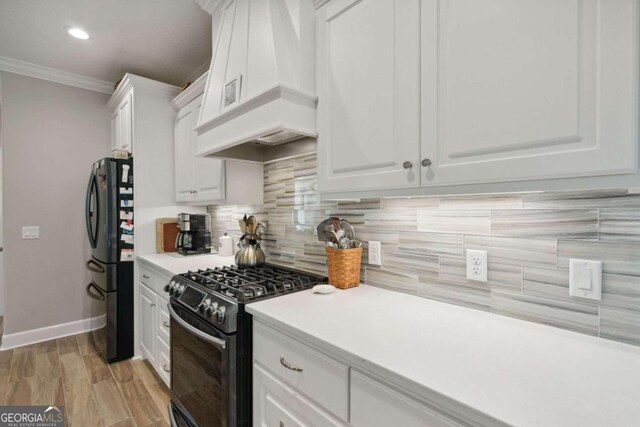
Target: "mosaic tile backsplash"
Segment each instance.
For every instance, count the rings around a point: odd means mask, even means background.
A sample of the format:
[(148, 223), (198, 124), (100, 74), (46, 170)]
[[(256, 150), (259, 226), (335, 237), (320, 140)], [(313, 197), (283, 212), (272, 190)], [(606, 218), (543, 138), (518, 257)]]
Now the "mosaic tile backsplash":
[[(640, 346), (640, 194), (631, 194), (626, 190), (602, 190), (577, 192), (377, 199), (354, 201), (321, 201), (316, 191), (316, 155), (267, 164), (264, 169), (264, 206), (209, 206), (215, 239), (225, 231), (236, 239), (240, 237), (237, 222), (247, 212), (255, 215), (268, 227), (263, 244), (268, 261), (313, 272), (326, 273), (324, 245), (316, 239), (315, 226), (324, 218), (334, 215), (349, 219), (362, 241), (382, 241), (382, 267), (367, 265), (366, 243), (363, 258), (363, 279), (369, 285), (553, 326)], [(601, 301), (591, 301), (569, 296), (569, 258), (603, 260), (603, 293)], [(466, 249), (479, 249), (488, 251), (488, 283), (466, 280), (464, 254)]]

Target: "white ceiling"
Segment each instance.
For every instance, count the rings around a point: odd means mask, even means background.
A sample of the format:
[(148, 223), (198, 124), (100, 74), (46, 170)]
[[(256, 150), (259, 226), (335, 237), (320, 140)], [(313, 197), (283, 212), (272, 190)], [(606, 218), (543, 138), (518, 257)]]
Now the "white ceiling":
[[(211, 57), (211, 16), (205, 12), (192, 0), (0, 0), (0, 55), (36, 64), (111, 82), (115, 82), (128, 72), (179, 86)], [(90, 34), (90, 40), (78, 40), (68, 35), (64, 27), (80, 26)]]

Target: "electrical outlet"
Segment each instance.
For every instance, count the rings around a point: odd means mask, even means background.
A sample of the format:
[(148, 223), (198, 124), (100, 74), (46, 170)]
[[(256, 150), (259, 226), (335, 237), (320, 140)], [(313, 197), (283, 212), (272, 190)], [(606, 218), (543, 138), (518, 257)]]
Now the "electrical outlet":
[(381, 242), (377, 241), (368, 241), (368, 263), (371, 265), (376, 265), (381, 266)]
[(39, 226), (23, 226), (22, 229), (22, 239), (38, 239), (39, 237)]
[(466, 250), (466, 275), (467, 279), (476, 281), (487, 282), (487, 268), (488, 270), (487, 261), (487, 252), (479, 250)]

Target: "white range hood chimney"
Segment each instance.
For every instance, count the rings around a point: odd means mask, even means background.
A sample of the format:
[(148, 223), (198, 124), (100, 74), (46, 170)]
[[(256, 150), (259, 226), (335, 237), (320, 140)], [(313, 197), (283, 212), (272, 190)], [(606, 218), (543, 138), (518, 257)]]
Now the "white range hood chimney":
[(317, 133), (316, 120), (315, 67), (315, 31), (314, 8), (311, 0), (232, 0), (213, 2), (209, 0), (196, 0), (202, 7), (213, 15), (217, 31), (214, 43), (212, 60), (197, 127), (197, 155), (248, 160), (260, 162), (272, 160), (314, 150)]

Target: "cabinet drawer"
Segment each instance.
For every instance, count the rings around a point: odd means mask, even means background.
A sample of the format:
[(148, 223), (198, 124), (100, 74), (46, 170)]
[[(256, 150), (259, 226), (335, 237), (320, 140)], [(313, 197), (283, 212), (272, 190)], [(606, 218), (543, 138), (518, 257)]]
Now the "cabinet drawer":
[(160, 376), (168, 387), (170, 387), (170, 371), (171, 367), (170, 358), (170, 350), (169, 345), (162, 340), (158, 338), (157, 343), (158, 349), (157, 366), (156, 368)]
[(447, 427), (462, 426), (462, 424), (435, 409), (422, 404), (352, 369), (351, 376), (351, 425), (355, 427), (385, 427), (389, 426), (418, 427), (428, 426), (433, 427)]
[(346, 421), (348, 415), (347, 401), (348, 391), (348, 367), (315, 351), (310, 348), (271, 329), (258, 322), (254, 322), (254, 335), (253, 339), (254, 353), (254, 359), (267, 369), (292, 386)]
[(165, 301), (159, 300), (157, 306), (158, 310), (158, 317), (157, 315), (158, 322), (157, 331), (158, 337), (164, 341), (168, 345), (170, 342), (170, 317)]
[(335, 418), (305, 399), (292, 388), (288, 386), (257, 364), (254, 364), (254, 425), (268, 427), (274, 426), (297, 427), (309, 426), (322, 427), (329, 427), (346, 426), (346, 424)]
[(148, 286), (152, 290), (156, 290), (155, 279), (155, 275), (153, 271), (147, 267), (139, 263), (139, 281), (143, 283)]

